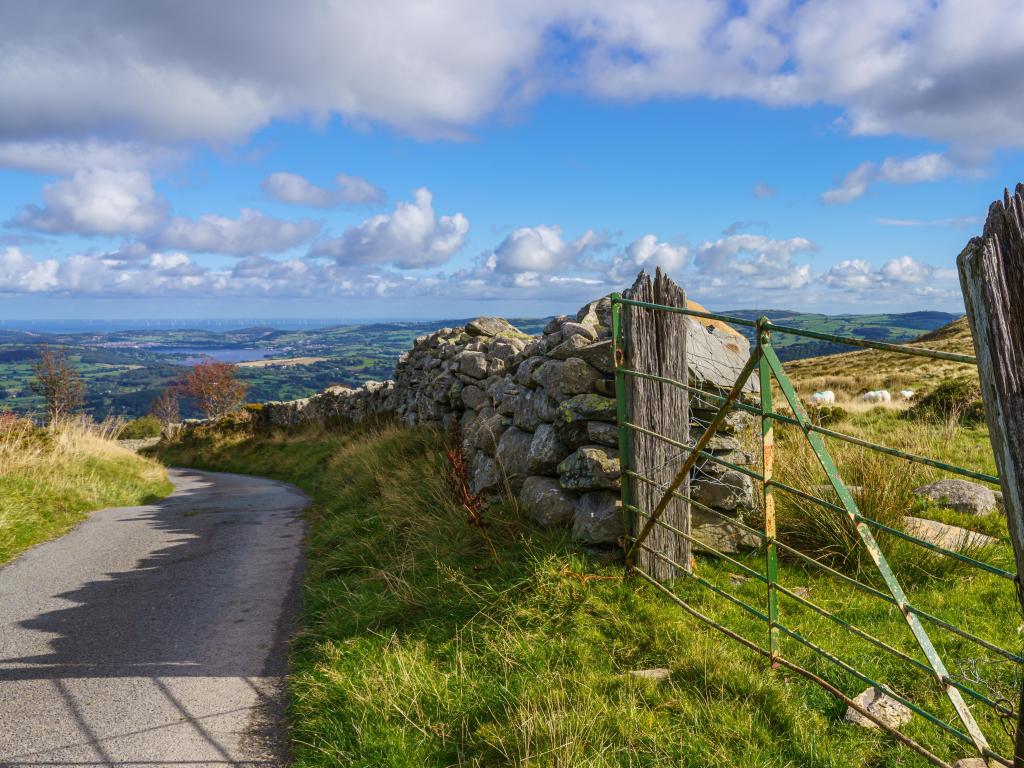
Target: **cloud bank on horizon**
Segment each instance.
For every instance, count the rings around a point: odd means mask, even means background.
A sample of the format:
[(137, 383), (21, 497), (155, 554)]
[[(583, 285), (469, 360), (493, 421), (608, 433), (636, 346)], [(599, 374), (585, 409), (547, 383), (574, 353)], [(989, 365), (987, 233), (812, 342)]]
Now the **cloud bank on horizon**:
[[(508, 173), (494, 132), (521, 133), (544, 103), (595, 103), (625, 110), (647, 102), (708, 103), (713, 111), (740, 102), (768, 112), (826, 109), (833, 118), (817, 126), (863, 155), (826, 173), (813, 195), (794, 193), (778, 173), (749, 184), (745, 198), (784, 219), (793, 199), (834, 217), (886, 195), (974, 184), (999, 170), (1017, 169), (1024, 142), (1024, 84), (1004, 75), (1024, 65), (1024, 6), (1012, 0), (867, 0), (853, 4), (842, 0), (640, 0), (623, 4), (580, 0), (511, 3), (455, 0), (413, 5), (394, 2), (283, 3), (242, 0), (137, 3), (126, 0), (32, 4), (0, 0), (0, 172), (24, 198), (0, 197), (0, 294), (42, 297), (214, 297), (235, 298), (376, 297), (403, 302), (532, 298), (571, 301), (628, 284), (639, 268), (665, 267), (700, 297), (735, 305), (955, 305), (960, 298), (950, 260), (896, 252), (865, 258), (834, 245), (848, 234), (769, 221), (741, 221), (710, 231), (676, 233), (672, 220), (628, 208), (633, 195), (629, 170), (609, 179), (629, 222), (602, 216), (577, 225), (592, 200), (569, 196), (542, 219), (521, 220), (514, 207), (500, 220), (483, 203), (488, 190), (467, 186), (458, 200), (440, 170), (432, 177), (388, 181), (331, 159), (317, 176), (260, 136), (283, 126), (348, 147), (368, 136), (384, 136), (396, 165), (415, 169), (418, 153), (474, 152)], [(977, 226), (976, 209), (913, 219), (900, 210), (877, 211), (866, 220), (897, 234)], [(536, 158), (536, 177), (559, 183), (546, 160)]]

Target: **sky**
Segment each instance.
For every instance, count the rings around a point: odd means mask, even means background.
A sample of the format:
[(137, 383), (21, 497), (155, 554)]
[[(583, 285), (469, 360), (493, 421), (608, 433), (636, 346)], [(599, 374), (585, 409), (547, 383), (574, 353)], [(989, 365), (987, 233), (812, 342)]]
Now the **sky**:
[(60, 0), (0, 2), (0, 321), (78, 319), (298, 318), (427, 319), (493, 314), (522, 317), (568, 312), (595, 297), (629, 286), (640, 269), (664, 268), (695, 299), (714, 309), (783, 308), (830, 313), (963, 310), (954, 261), (969, 238), (979, 234), (988, 205), (1024, 174), (1024, 39), (1024, 4), (1016, 0), (629, 0), (342, 2)]

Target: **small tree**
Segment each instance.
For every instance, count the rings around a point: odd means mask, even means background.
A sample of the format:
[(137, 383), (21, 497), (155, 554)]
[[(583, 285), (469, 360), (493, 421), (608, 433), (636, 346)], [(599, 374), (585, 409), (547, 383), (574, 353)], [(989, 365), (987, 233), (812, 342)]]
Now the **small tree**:
[(150, 413), (161, 422), (165, 429), (180, 421), (180, 410), (179, 397), (177, 391), (171, 387), (166, 387), (153, 402), (151, 406)]
[(248, 385), (236, 379), (236, 365), (209, 359), (195, 365), (185, 378), (182, 387), (184, 392), (196, 400), (198, 406), (207, 418), (217, 419), (237, 411), (242, 405)]
[(55, 424), (68, 416), (83, 405), (85, 387), (79, 373), (68, 360), (64, 348), (52, 349), (43, 344), (39, 351), (39, 359), (34, 366), (35, 379), (30, 383), (31, 390), (43, 398), (47, 414), (51, 424)]

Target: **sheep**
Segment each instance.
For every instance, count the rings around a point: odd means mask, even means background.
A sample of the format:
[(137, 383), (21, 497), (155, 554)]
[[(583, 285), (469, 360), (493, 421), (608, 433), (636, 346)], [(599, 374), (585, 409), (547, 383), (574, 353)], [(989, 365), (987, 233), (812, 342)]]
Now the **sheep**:
[(900, 397), (905, 401), (909, 401), (913, 399), (915, 394), (913, 390), (906, 389), (904, 390), (900, 390), (899, 393)]
[(872, 390), (861, 395), (861, 401), (869, 403), (890, 403), (892, 399), (891, 394), (886, 390)]
[(834, 404), (836, 399), (833, 391), (829, 390), (814, 392), (811, 397), (810, 402), (815, 405)]

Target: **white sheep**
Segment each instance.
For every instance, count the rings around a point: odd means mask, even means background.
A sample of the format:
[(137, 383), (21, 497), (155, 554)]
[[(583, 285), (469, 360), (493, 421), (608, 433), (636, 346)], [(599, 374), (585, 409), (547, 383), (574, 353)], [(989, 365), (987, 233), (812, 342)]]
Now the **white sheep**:
[(815, 405), (834, 404), (836, 399), (833, 391), (829, 390), (815, 392), (811, 395), (810, 402)]
[(905, 401), (909, 401), (913, 399), (915, 394), (913, 390), (906, 389), (904, 390), (900, 390), (899, 393), (900, 397)]
[(872, 390), (861, 395), (861, 401), (869, 403), (890, 403), (892, 400), (891, 394), (886, 390)]

